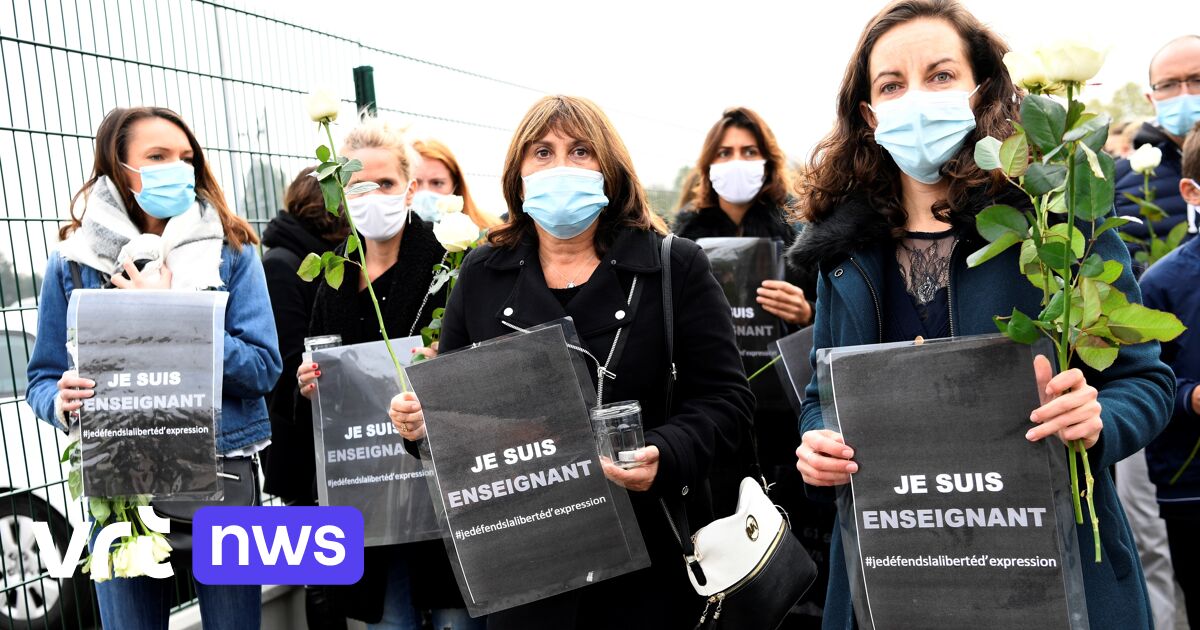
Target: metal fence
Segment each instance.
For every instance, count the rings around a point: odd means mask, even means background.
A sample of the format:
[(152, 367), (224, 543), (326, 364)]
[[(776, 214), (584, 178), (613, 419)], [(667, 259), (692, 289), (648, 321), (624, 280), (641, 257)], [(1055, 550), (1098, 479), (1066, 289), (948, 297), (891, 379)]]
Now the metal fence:
[[(4, 318), (4, 342), (0, 350), (0, 554), (4, 571), (0, 584), (0, 628), (88, 627), (97, 622), (93, 590), (87, 577), (59, 581), (46, 577), (46, 553), (33, 545), (31, 522), (47, 520), (64, 547), (72, 526), (84, 520), (83, 507), (68, 500), (64, 467), (58, 461), (65, 437), (35, 419), (24, 401), (25, 368), (36, 334), (36, 312), (40, 278), (73, 194), (90, 173), (95, 129), (107, 111), (119, 106), (151, 104), (174, 108), (193, 127), (232, 207), (261, 230), (281, 206), (284, 189), (298, 171), (310, 163), (317, 136), (303, 109), (303, 96), (318, 85), (333, 90), (345, 101), (343, 120), (354, 120), (354, 67), (373, 66), (380, 115), (413, 123), (419, 136), (437, 137), (456, 152), (484, 207), (500, 205), (498, 174), (511, 128), (541, 92), (534, 88), (393, 52), (210, 0), (12, 0), (0, 12), (0, 303)], [(649, 191), (656, 209), (665, 209), (674, 199), (674, 191)], [(192, 599), (187, 580), (179, 580), (179, 606)], [(416, 91), (405, 86), (438, 86)]]

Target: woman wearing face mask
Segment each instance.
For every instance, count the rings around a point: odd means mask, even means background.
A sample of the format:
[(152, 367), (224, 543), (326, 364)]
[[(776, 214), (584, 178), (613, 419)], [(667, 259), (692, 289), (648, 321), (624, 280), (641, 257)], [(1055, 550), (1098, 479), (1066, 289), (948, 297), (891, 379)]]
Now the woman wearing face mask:
[[(786, 159), (770, 128), (756, 112), (744, 107), (728, 108), (708, 132), (694, 172), (697, 176), (690, 206), (677, 214), (676, 234), (692, 240), (711, 237), (757, 237), (773, 239), (788, 247), (793, 243), (799, 231), (788, 222), (792, 186), (788, 180)], [(769, 482), (776, 485), (771, 496), (794, 517), (793, 532), (817, 530), (828, 534), (832, 518), (827, 506), (810, 503), (794, 470), (794, 446), (798, 439), (795, 412), (775, 374), (767, 372), (750, 383), (756, 398), (755, 423), (760, 462)], [(812, 309), (809, 299), (815, 297), (815, 273), (803, 274), (789, 267), (784, 278), (764, 281), (758, 289), (757, 300), (764, 310), (782, 319), (786, 332), (794, 332), (811, 323)], [(819, 535), (802, 541), (811, 549), (826, 546)], [(737, 488), (724, 489), (736, 496)]]
[[(731, 457), (754, 404), (734, 342), (730, 309), (702, 251), (692, 242), (676, 238), (671, 253), (677, 381), (672, 409), (665, 413), (668, 366), (662, 296), (660, 250), (665, 227), (650, 210), (627, 150), (606, 116), (590, 100), (550, 95), (536, 103), (517, 128), (506, 158), (502, 182), (511, 222), (489, 234), (489, 242), (469, 255), (447, 309), (441, 343), (449, 351), (570, 315), (586, 347), (594, 356), (606, 357), (619, 330), (629, 340), (605, 384), (606, 401), (638, 400), (641, 405), (647, 447), (637, 454), (643, 465), (626, 471), (606, 465), (605, 475), (628, 488), (652, 563), (650, 568), (492, 615), (488, 628), (691, 628), (700, 614), (703, 603), (690, 587), (680, 549), (664, 517), (658, 496), (686, 501), (695, 528), (712, 520), (713, 512), (706, 488), (712, 465)], [(392, 423), (411, 441), (424, 436), (423, 418), (415, 396), (406, 393), (392, 400)], [(627, 305), (635, 279), (647, 288)]]
[(502, 223), (499, 219), (483, 212), (476, 204), (470, 193), (461, 168), (455, 157), (445, 145), (438, 141), (429, 139), (414, 143), (414, 148), (422, 158), (415, 172), (415, 193), (412, 199), (413, 210), (426, 222), (436, 223), (440, 218), (440, 213), (437, 207), (438, 200), (450, 195), (457, 195), (463, 198), (463, 212), (482, 230), (486, 230)]
[[(71, 223), (60, 230), (61, 246), (50, 256), (39, 303), (38, 336), (28, 367), (29, 380), (28, 401), (38, 417), (66, 431), (76, 431), (69, 416), (94, 394), (92, 379), (68, 370), (66, 308), (74, 288), (217, 290), (229, 292), (225, 321), (222, 416), (218, 427), (217, 448), (222, 458), (250, 457), (269, 443), (270, 425), (264, 398), (279, 377), (281, 364), (262, 266), (252, 246), (259, 242), (250, 225), (229, 210), (194, 135), (177, 113), (164, 108), (140, 107), (110, 111), (98, 128), (93, 173), (72, 200)], [(95, 584), (104, 627), (140, 630), (167, 627), (174, 585), (170, 579), (117, 578)], [(261, 589), (256, 586), (210, 586), (194, 582), (205, 628), (256, 628), (260, 625)], [(187, 574), (191, 556), (180, 551), (170, 555), (178, 576)]]
[[(810, 224), (790, 252), (792, 263), (819, 268), (814, 346), (823, 348), (997, 332), (992, 317), (1013, 312), (1039, 313), (1042, 293), (1020, 276), (1015, 248), (975, 268), (967, 268), (966, 257), (985, 243), (974, 229), (973, 216), (996, 201), (1029, 209), (1026, 195), (975, 165), (972, 155), (976, 141), (986, 135), (1007, 137), (1020, 114), (1013, 84), (1002, 62), (1006, 45), (953, 0), (910, 0), (889, 5), (867, 25), (847, 68), (839, 94), (837, 125), (813, 153), (816, 157), (800, 202)], [(1158, 359), (1158, 343), (1124, 347), (1114, 365), (1102, 373), (1069, 368), (1052, 378), (1049, 361), (1041, 357), (1033, 362), (1043, 405), (1032, 412), (1027, 440), (1084, 440), (1095, 478), (1094, 498), (1100, 524), (1104, 563), (1081, 561), (1092, 628), (1152, 628), (1142, 573), (1109, 469), (1116, 462), (1138, 451), (1160, 431), (1169, 417), (1174, 387), (1170, 370)], [(818, 486), (844, 485), (858, 468), (853, 447), (823, 425), (816, 379), (807, 387), (797, 467), (807, 483)], [(852, 606), (840, 535), (835, 527), (824, 628), (853, 628)], [(1127, 267), (1116, 286), (1134, 301), (1140, 298), (1124, 247), (1115, 234), (1104, 233), (1094, 251)], [(1080, 549), (1093, 547), (1091, 523), (1077, 526)]]
[[(339, 154), (362, 161), (363, 169), (353, 174), (350, 184), (372, 181), (380, 186), (372, 192), (348, 198), (348, 210), (358, 231), (367, 262), (365, 272), (371, 278), (389, 334), (394, 338), (416, 334), (431, 321), (432, 311), (442, 305), (443, 297), (427, 295), (433, 268), (446, 254), (429, 226), (409, 213), (419, 157), (407, 142), (401, 130), (381, 120), (369, 118), (349, 133)], [(347, 616), (367, 622), (372, 629), (416, 630), (421, 627), (420, 611), (431, 610), (436, 628), (481, 628), (483, 622), (469, 619), (453, 579), (441, 540), (375, 548), (366, 556), (363, 580), (350, 587), (332, 590)], [(344, 345), (382, 340), (375, 311), (366, 288), (366, 277), (349, 274), (339, 290), (322, 283), (318, 290), (309, 327), (309, 336), (339, 334)], [(296, 375), (300, 393), (311, 400), (322, 374), (320, 364), (302, 363)], [(421, 567), (425, 575), (420, 582), (409, 580), (410, 568)], [(312, 411), (306, 404), (297, 406), (297, 413)]]

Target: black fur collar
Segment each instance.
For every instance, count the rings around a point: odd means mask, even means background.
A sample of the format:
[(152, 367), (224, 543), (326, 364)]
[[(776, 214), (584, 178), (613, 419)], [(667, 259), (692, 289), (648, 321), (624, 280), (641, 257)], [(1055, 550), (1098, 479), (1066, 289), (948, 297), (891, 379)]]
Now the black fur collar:
[[(885, 217), (873, 208), (865, 198), (859, 195), (848, 196), (825, 220), (806, 224), (804, 230), (787, 252), (787, 260), (792, 267), (802, 270), (814, 270), (822, 263), (837, 261), (861, 249), (886, 243), (893, 239), (891, 228)], [(974, 218), (980, 211), (996, 203), (1003, 203), (1026, 209), (1030, 204), (1025, 193), (1013, 186), (1006, 186), (993, 196), (983, 189), (975, 189), (969, 193), (967, 204), (968, 212), (958, 214), (956, 223), (964, 237), (973, 240), (979, 238), (974, 229)]]

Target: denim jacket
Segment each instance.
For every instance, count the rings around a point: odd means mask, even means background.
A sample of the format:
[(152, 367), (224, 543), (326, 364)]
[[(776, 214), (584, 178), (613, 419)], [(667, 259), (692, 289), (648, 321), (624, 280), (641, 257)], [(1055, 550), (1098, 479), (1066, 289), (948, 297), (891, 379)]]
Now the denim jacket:
[[(217, 452), (225, 453), (254, 444), (270, 437), (271, 431), (264, 396), (271, 391), (282, 371), (282, 362), (277, 345), (276, 329), (270, 306), (263, 268), (253, 247), (245, 246), (238, 252), (227, 244), (222, 251), (220, 275), (224, 285), (220, 290), (229, 292), (225, 320), (223, 398), (217, 437)], [(29, 381), (27, 400), (37, 417), (61, 429), (66, 429), (61, 418), (56, 418), (54, 399), (57, 393), (57, 382), (70, 366), (66, 348), (66, 321), (67, 305), (74, 286), (68, 261), (56, 252), (49, 259), (39, 301), (38, 334), (27, 370)], [(83, 288), (101, 288), (101, 273), (83, 265), (80, 270)]]

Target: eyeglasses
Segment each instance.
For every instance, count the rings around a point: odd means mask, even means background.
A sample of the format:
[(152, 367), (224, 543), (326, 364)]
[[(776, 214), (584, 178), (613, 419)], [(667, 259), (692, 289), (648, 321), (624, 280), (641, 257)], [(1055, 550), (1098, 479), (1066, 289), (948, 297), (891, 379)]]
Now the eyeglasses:
[(1156, 96), (1173, 96), (1181, 92), (1186, 86), (1186, 91), (1190, 94), (1200, 94), (1200, 76), (1193, 76), (1183, 80), (1168, 80), (1150, 86)]

